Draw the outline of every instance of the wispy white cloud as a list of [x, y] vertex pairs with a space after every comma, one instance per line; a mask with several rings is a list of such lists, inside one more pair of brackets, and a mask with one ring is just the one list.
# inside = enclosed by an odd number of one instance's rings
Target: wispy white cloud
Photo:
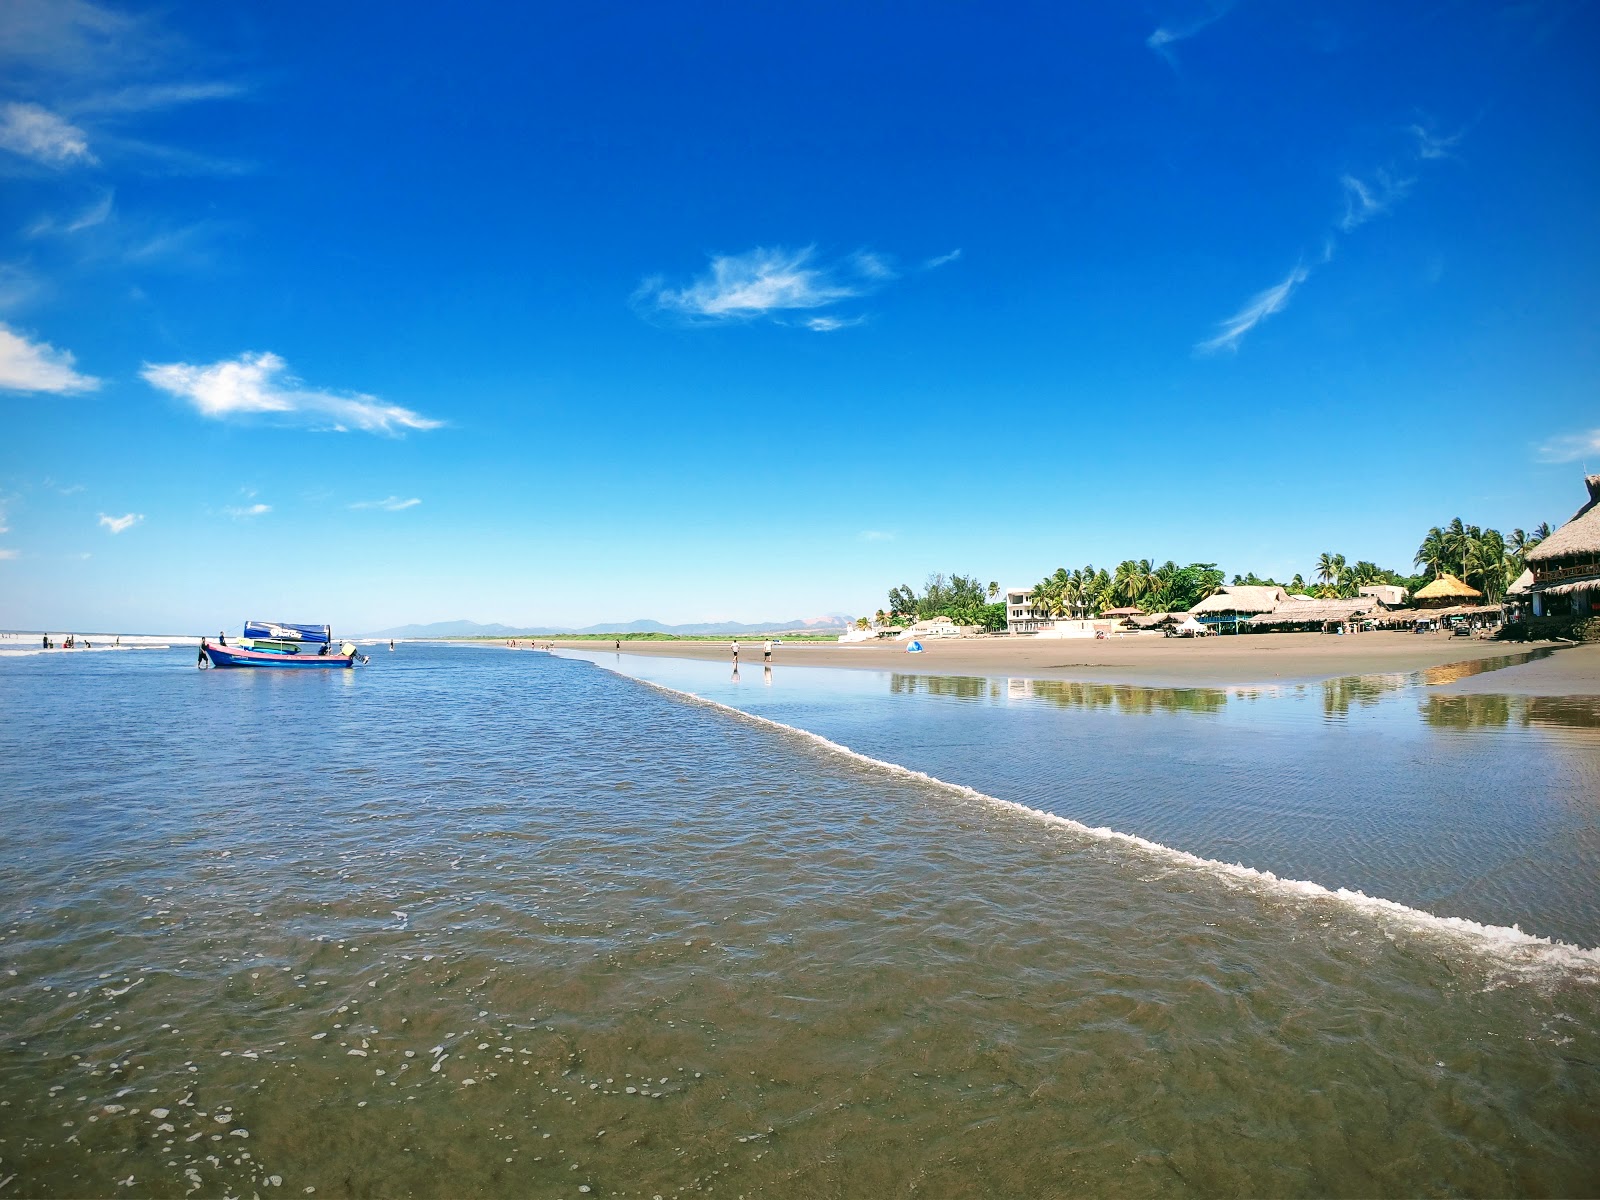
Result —
[[1189, 16], [1162, 23], [1146, 40], [1147, 46], [1170, 62], [1174, 61], [1171, 51], [1171, 47], [1196, 35], [1228, 14], [1235, 5], [1236, 0], [1211, 0]]
[[99, 385], [100, 380], [77, 373], [74, 367], [75, 359], [71, 351], [59, 350], [47, 343], [31, 341], [0, 322], [0, 390], [64, 394], [95, 390]]
[[264, 503], [258, 503], [248, 506], [228, 506], [223, 509], [224, 513], [236, 519], [246, 519], [264, 515], [272, 511], [272, 506]]
[[15, 73], [45, 78], [95, 79], [137, 66], [150, 58], [153, 42], [137, 17], [87, 0], [6, 0], [6, 19], [0, 22], [0, 61]]
[[1417, 156], [1424, 160], [1434, 160], [1453, 157], [1452, 151], [1462, 138], [1462, 133], [1447, 136], [1434, 133], [1421, 124], [1413, 124], [1408, 128], [1416, 141]]
[[144, 520], [144, 514], [129, 513], [115, 518], [101, 512], [98, 517], [98, 523], [113, 535], [118, 535]]
[[16, 549], [6, 548], [0, 548], [0, 561], [18, 559], [19, 553]]
[[1414, 181], [1394, 178], [1388, 171], [1379, 169], [1370, 180], [1365, 181], [1351, 174], [1341, 176], [1341, 185], [1344, 192], [1345, 212], [1338, 222], [1338, 228], [1344, 232], [1350, 232], [1372, 218], [1385, 212], [1398, 200], [1403, 198]]
[[238, 83], [223, 81], [134, 85], [92, 94], [71, 104], [68, 110], [74, 114], [123, 114], [147, 112], [202, 101], [232, 98], [245, 94], [246, 89]]
[[78, 164], [93, 165], [97, 160], [89, 148], [87, 133], [51, 111], [33, 103], [8, 102], [0, 106], [0, 148], [44, 165], [59, 168]]
[[395, 436], [406, 430], [432, 430], [444, 423], [362, 393], [338, 393], [308, 388], [286, 370], [285, 361], [274, 353], [246, 353], [236, 358], [202, 366], [185, 363], [145, 364], [140, 374], [151, 385], [191, 404], [201, 415], [219, 420], [265, 414], [286, 423], [345, 432], [352, 429]]
[[874, 530], [863, 530], [858, 534], [859, 540], [870, 542], [885, 542], [894, 540], [895, 536], [893, 532]]
[[0, 312], [8, 312], [23, 307], [43, 290], [40, 281], [30, 272], [16, 263], [0, 263]]
[[805, 327], [815, 332], [832, 332], [862, 324], [866, 319], [862, 317], [845, 318], [830, 316], [816, 316], [805, 319], [802, 323]]
[[961, 257], [962, 251], [959, 247], [946, 253], [926, 259], [922, 264], [922, 270], [932, 270], [956, 261]]
[[[1347, 234], [1387, 211], [1407, 195], [1416, 180], [1398, 174], [1392, 168], [1379, 168], [1362, 177], [1347, 171], [1340, 179], [1345, 211], [1334, 223], [1338, 231]], [[1311, 269], [1302, 261], [1279, 283], [1258, 293], [1239, 311], [1219, 324], [1219, 333], [1195, 345], [1196, 351], [1209, 354], [1224, 350], [1236, 350], [1244, 336], [1268, 317], [1283, 310], [1293, 293], [1310, 275]], [[1420, 125], [1412, 125], [1409, 132], [1420, 141], [1416, 153], [1406, 155], [1406, 165], [1415, 165], [1419, 159], [1447, 157], [1446, 150], [1460, 140], [1460, 134], [1450, 138], [1436, 138]], [[1334, 259], [1338, 236], [1331, 231], [1324, 234], [1318, 266], [1326, 265]]]
[[631, 299], [637, 309], [694, 325], [729, 323], [763, 318], [827, 333], [861, 322], [862, 318], [824, 314], [808, 318], [796, 316], [869, 295], [900, 277], [894, 262], [886, 255], [863, 249], [834, 260], [823, 260], [812, 247], [797, 249], [759, 247], [741, 254], [712, 256], [708, 271], [681, 287], [670, 286], [659, 276], [644, 280]]
[[74, 215], [64, 218], [42, 217], [26, 229], [27, 236], [35, 238], [54, 235], [67, 236], [105, 224], [112, 214], [114, 203], [114, 191], [108, 190], [97, 200]]
[[1195, 348], [1202, 353], [1215, 353], [1225, 350], [1236, 350], [1241, 339], [1264, 320], [1284, 309], [1296, 288], [1309, 277], [1309, 269], [1303, 264], [1297, 264], [1281, 282], [1258, 293], [1239, 311], [1220, 323], [1218, 334], [1198, 344]]
[[352, 509], [357, 510], [374, 509], [392, 512], [402, 511], [421, 504], [420, 498], [403, 499], [392, 495], [381, 500], [355, 502], [348, 506]]
[[661, 311], [692, 319], [718, 321], [745, 319], [782, 312], [820, 308], [861, 295], [866, 289], [866, 280], [846, 277], [843, 264], [827, 265], [818, 261], [813, 246], [796, 250], [757, 248], [742, 254], [712, 256], [710, 271], [682, 288], [667, 287], [659, 277], [644, 281], [634, 299]]
[[1555, 437], [1541, 445], [1538, 450], [1539, 459], [1546, 462], [1562, 463], [1591, 458], [1600, 463], [1600, 427], [1588, 431]]

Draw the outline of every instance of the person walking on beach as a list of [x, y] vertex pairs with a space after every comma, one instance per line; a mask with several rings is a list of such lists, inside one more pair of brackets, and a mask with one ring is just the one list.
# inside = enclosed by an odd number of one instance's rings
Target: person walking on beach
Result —
[[763, 649], [763, 662], [769, 665], [772, 661], [773, 643], [770, 638], [764, 642]]
[[739, 646], [736, 638], [732, 643], [732, 658], [736, 668], [739, 657]]

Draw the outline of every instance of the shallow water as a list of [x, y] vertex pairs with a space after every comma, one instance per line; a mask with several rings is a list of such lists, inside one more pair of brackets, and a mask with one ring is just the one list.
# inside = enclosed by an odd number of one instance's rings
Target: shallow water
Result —
[[[0, 848], [0, 1176], [7, 1195], [608, 1195], [1131, 1194], [1570, 1194], [1592, 1191], [1600, 1169], [1600, 959], [1227, 874], [842, 754], [814, 740], [575, 662], [531, 653], [408, 646], [356, 673], [195, 672], [188, 652], [23, 661], [0, 670], [0, 802], [8, 835]], [[1200, 855], [1207, 837], [1292, 849], [1308, 840], [1274, 831], [1321, 821], [1325, 841], [1340, 841], [1320, 770], [1392, 753], [1452, 779], [1519, 755], [1544, 795], [1495, 829], [1540, 817], [1571, 841], [1598, 756], [1590, 729], [1514, 716], [1502, 724], [1429, 724], [1415, 689], [1391, 690], [1412, 718], [1392, 729], [1384, 698], [1325, 720], [1324, 694], [1180, 699], [912, 681], [830, 672], [810, 681], [746, 668], [736, 699], [754, 710], [1007, 800], [1080, 798], [1152, 822], [1141, 835]], [[1302, 769], [1308, 791], [1276, 825], [1264, 792], [1229, 813], [1190, 818], [1152, 782], [1169, 775], [1197, 796], [1221, 796], [1244, 760], [1269, 776]], [[1381, 876], [1463, 871], [1449, 855], [1373, 869]], [[1568, 893], [1593, 913], [1593, 859]], [[644, 665], [678, 688], [702, 665]], [[1506, 904], [1542, 892], [1514, 870]], [[1352, 837], [1318, 869], [1360, 858]], [[983, 752], [1004, 733], [1009, 763]], [[1434, 827], [1413, 814], [1390, 832]]]
[[963, 677], [785, 667], [771, 671], [745, 666], [736, 681], [723, 664], [611, 654], [584, 655], [600, 665], [804, 729], [861, 753], [1091, 826], [1133, 834], [1201, 857], [1397, 901], [1432, 913], [1507, 926], [1593, 948], [1600, 940], [1600, 700], [1439, 694], [1433, 688], [1463, 676], [1457, 667], [1267, 689], [1154, 688], [1047, 680]]

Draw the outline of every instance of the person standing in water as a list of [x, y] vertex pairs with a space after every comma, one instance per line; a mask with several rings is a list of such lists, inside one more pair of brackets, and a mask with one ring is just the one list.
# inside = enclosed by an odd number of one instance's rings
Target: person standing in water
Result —
[[737, 667], [739, 656], [739, 645], [736, 639], [732, 643], [732, 658], [736, 669]]
[[773, 641], [769, 638], [764, 642], [763, 649], [763, 660], [765, 664], [770, 664], [772, 660], [773, 646]]

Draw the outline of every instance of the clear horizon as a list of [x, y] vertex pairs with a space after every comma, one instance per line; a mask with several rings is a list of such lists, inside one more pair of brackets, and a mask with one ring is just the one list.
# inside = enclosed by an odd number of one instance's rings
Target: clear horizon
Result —
[[1600, 12], [1573, 2], [1396, 14], [1389, 6], [1165, 3], [1100, 11], [859, 11], [853, 7], [593, 9], [393, 6], [379, 22], [358, 11], [297, 12], [14, 0], [0, 20], [0, 384], [0, 627], [208, 629], [260, 615], [365, 630], [446, 621], [583, 627], [624, 611], [670, 624], [875, 612], [891, 588], [943, 570], [1027, 586], [1057, 567], [1140, 559], [1218, 562], [1227, 574], [1309, 575], [1322, 551], [1406, 571], [1425, 530], [1455, 518], [1505, 531], [1567, 520], [1599, 464], [1600, 84], [1590, 63]]

